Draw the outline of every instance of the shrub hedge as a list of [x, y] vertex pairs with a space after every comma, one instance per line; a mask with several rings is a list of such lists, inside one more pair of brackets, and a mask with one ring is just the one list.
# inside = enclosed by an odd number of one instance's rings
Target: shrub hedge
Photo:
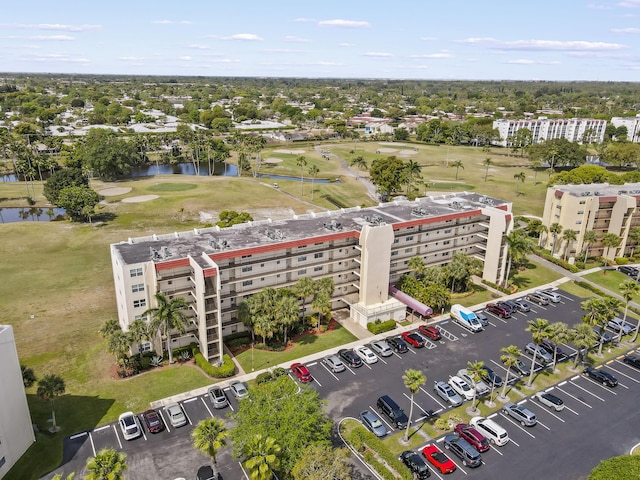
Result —
[[576, 266], [568, 263], [561, 259], [556, 258], [551, 255], [545, 251], [541, 249], [537, 249], [536, 252], [538, 255], [555, 264], [571, 272], [571, 273], [575, 273], [579, 272], [579, 268]]
[[223, 354], [223, 364], [218, 367], [210, 364], [201, 353], [197, 345], [193, 344], [192, 352], [197, 366], [199, 367], [208, 375], [215, 378], [227, 378], [233, 376], [235, 372], [235, 365], [228, 354]]
[[390, 320], [383, 322], [379, 319], [373, 322], [367, 324], [367, 329], [374, 334], [377, 334], [389, 331], [395, 329], [397, 325], [395, 320]]

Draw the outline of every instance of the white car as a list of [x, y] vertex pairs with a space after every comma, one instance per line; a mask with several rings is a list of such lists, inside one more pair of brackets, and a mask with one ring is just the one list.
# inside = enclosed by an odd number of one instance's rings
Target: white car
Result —
[[634, 330], [633, 327], [618, 317], [616, 317], [608, 322], [608, 326], [613, 330], [618, 333], [622, 330], [623, 335], [631, 334]]
[[474, 396], [474, 390], [466, 381], [461, 378], [457, 376], [453, 376], [449, 379], [448, 384], [461, 396], [467, 400], [473, 400]]
[[139, 420], [136, 415], [132, 412], [124, 412], [119, 417], [119, 423], [123, 436], [125, 440], [131, 440], [136, 438], [142, 435], [142, 431], [141, 426]]
[[377, 362], [378, 358], [373, 352], [373, 351], [366, 346], [362, 345], [364, 346], [355, 347], [354, 350], [357, 355], [362, 359], [362, 361], [368, 364], [373, 364]]
[[484, 395], [490, 392], [490, 388], [482, 379], [478, 379], [474, 386], [473, 380], [466, 369], [461, 369], [457, 372], [457, 376], [466, 382], [471, 386], [475, 388], [478, 396]]
[[165, 407], [165, 411], [169, 418], [171, 425], [176, 428], [187, 424], [187, 419], [183, 409], [179, 403], [171, 403]]

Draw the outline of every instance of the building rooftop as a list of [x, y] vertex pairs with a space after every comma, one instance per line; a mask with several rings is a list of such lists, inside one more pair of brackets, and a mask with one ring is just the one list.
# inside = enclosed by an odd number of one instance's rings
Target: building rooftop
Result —
[[487, 207], [507, 207], [510, 211], [509, 202], [475, 193], [463, 192], [437, 196], [419, 198], [413, 201], [401, 199], [367, 208], [354, 207], [346, 209], [301, 215], [296, 215], [291, 219], [277, 220], [270, 219], [239, 224], [228, 228], [212, 227], [168, 234], [134, 238], [113, 245], [114, 249], [121, 257], [125, 264], [135, 264], [150, 261], [165, 262], [190, 256], [204, 267], [211, 267], [201, 255], [219, 253], [223, 251], [231, 252], [279, 243], [319, 238], [329, 235], [354, 233], [354, 237], [367, 224], [396, 224], [424, 218], [436, 219], [443, 216], [478, 210]]
[[621, 185], [611, 185], [607, 183], [601, 183], [599, 184], [559, 185], [552, 187], [557, 191], [565, 192], [570, 195], [579, 197], [602, 196], [633, 195], [640, 195], [640, 183], [628, 183]]

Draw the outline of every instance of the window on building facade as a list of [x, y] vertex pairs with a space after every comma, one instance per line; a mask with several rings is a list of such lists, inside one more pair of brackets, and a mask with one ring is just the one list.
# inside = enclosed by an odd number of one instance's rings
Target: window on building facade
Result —
[[298, 258], [298, 262], [303, 262], [307, 260], [307, 256], [299, 256]]
[[403, 251], [406, 253], [411, 253], [413, 249], [411, 248], [407, 248]]
[[251, 255], [244, 255], [240, 258], [250, 258], [253, 256]]
[[133, 307], [136, 308], [142, 307], [146, 307], [146, 299], [142, 299], [138, 300], [134, 300], [133, 303]]
[[412, 241], [413, 241], [414, 237], [411, 235], [412, 236], [407, 236], [406, 239], [407, 242]]
[[324, 257], [323, 256], [323, 252], [318, 252], [314, 254], [314, 258], [316, 259]]
[[314, 272], [322, 271], [323, 269], [323, 267], [321, 266], [316, 266], [318, 267], [314, 267]]
[[392, 251], [391, 254], [391, 256], [396, 256], [398, 255], [398, 251]]
[[452, 232], [452, 229], [447, 229], [443, 231], [445, 232], [443, 233], [448, 234]]
[[245, 280], [247, 281], [243, 281], [242, 284], [244, 286], [250, 286], [254, 283], [253, 282], [252, 280]]
[[141, 320], [145, 318], [146, 316], [147, 315], [139, 314], [137, 315], [135, 315], [134, 320]]
[[298, 270], [298, 275], [304, 275], [308, 272], [307, 271], [306, 269], [300, 269], [302, 270]]
[[252, 270], [252, 266], [246, 266], [242, 267], [242, 272], [251, 272]]
[[141, 343], [139, 348], [140, 350], [140, 352], [147, 352], [151, 351], [152, 347], [152, 344], [149, 342], [145, 342]]
[[130, 276], [133, 277], [142, 276], [143, 274], [143, 269], [141, 268], [135, 268], [130, 270]]
[[135, 284], [133, 285], [132, 286], [132, 291], [133, 293], [140, 292], [144, 291], [144, 284]]

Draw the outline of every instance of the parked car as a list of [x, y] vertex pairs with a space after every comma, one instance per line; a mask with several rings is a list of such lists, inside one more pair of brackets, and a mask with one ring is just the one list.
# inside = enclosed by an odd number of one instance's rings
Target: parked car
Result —
[[401, 453], [399, 458], [407, 467], [412, 473], [414, 478], [418, 480], [422, 480], [430, 477], [431, 473], [428, 467], [422, 457], [416, 453], [412, 451], [405, 451]]
[[467, 369], [461, 369], [457, 372], [457, 376], [458, 376], [464, 380], [471, 386], [475, 389], [478, 396], [484, 395], [490, 392], [490, 388], [481, 378], [474, 382], [469, 373]]
[[638, 277], [639, 271], [636, 267], [628, 266], [620, 266], [618, 269], [620, 272], [635, 278]]
[[478, 311], [479, 312], [474, 312], [477, 318], [483, 327], [488, 325], [489, 323], [488, 317], [482, 312]]
[[393, 350], [385, 340], [374, 340], [369, 345], [374, 352], [382, 357], [387, 357], [393, 355]]
[[603, 330], [601, 333], [600, 327], [595, 326], [594, 325], [593, 330], [595, 332], [598, 339], [598, 342], [607, 343], [611, 342], [612, 338], [610, 334]]
[[548, 339], [544, 339], [540, 345], [544, 349], [553, 357], [555, 349], [557, 359], [561, 358], [566, 357], [565, 352], [556, 344]]
[[556, 411], [560, 411], [564, 409], [564, 404], [563, 400], [556, 396], [550, 393], [546, 392], [537, 392], [534, 396], [539, 402], [548, 407]]
[[166, 428], [162, 419], [162, 418], [157, 411], [153, 409], [149, 409], [142, 413], [143, 418], [148, 431], [151, 433], [157, 433], [162, 431]]
[[466, 466], [473, 468], [479, 467], [482, 463], [482, 459], [480, 453], [468, 442], [466, 440], [455, 434], [451, 434], [444, 437], [444, 447], [459, 457], [465, 467]]
[[448, 458], [436, 445], [428, 445], [422, 449], [422, 453], [426, 460], [430, 463], [443, 474], [451, 473], [455, 471], [456, 467], [455, 463]]
[[472, 426], [464, 423], [460, 423], [455, 426], [454, 431], [462, 438], [463, 438], [478, 450], [478, 452], [485, 452], [489, 450], [490, 446], [488, 440], [477, 430]]
[[498, 301], [497, 304], [498, 306], [503, 308], [508, 311], [510, 315], [516, 312], [517, 308], [516, 304], [512, 301]]
[[514, 300], [514, 302], [518, 311], [523, 312], [530, 312], [531, 309], [529, 304], [522, 298]]
[[540, 345], [538, 345], [532, 342], [525, 345], [525, 351], [533, 356], [534, 354], [536, 359], [546, 364], [553, 363], [553, 356], [545, 349]]
[[322, 360], [326, 367], [334, 373], [338, 373], [346, 370], [344, 363], [335, 355], [331, 355], [326, 357]]
[[366, 346], [362, 345], [354, 348], [354, 352], [367, 364], [373, 364], [377, 362], [378, 358], [373, 352], [373, 351]]
[[305, 383], [312, 382], [313, 378], [310, 372], [306, 366], [300, 363], [293, 363], [290, 368], [292, 373], [297, 377], [300, 382]]
[[229, 386], [230, 390], [236, 399], [240, 400], [248, 397], [249, 393], [246, 385], [239, 381], [232, 381]]
[[339, 357], [348, 365], [354, 368], [358, 368], [362, 366], [362, 361], [358, 355], [354, 351], [350, 349], [342, 349], [338, 351]]
[[439, 396], [444, 400], [453, 406], [457, 406], [461, 405], [463, 401], [462, 397], [453, 390], [450, 385], [443, 381], [434, 381], [434, 389]]
[[417, 333], [413, 332], [403, 332], [401, 335], [404, 340], [408, 343], [415, 348], [421, 348], [425, 346], [425, 340], [422, 336]]
[[473, 400], [474, 396], [474, 390], [466, 381], [461, 378], [457, 376], [453, 376], [448, 381], [449, 385], [453, 388], [453, 390], [466, 400]]
[[479, 417], [472, 417], [469, 423], [486, 438], [492, 443], [499, 446], [503, 446], [509, 442], [509, 437], [507, 431], [493, 420], [491, 419], [477, 416]]
[[172, 426], [176, 428], [187, 424], [187, 420], [186, 416], [182, 407], [179, 403], [171, 403], [165, 407], [165, 411], [167, 415]]
[[540, 294], [536, 292], [532, 292], [532, 293], [525, 297], [528, 301], [533, 302], [539, 305], [544, 306], [549, 305], [549, 300], [547, 297]]
[[387, 395], [384, 395], [379, 397], [376, 404], [379, 412], [385, 415], [396, 428], [401, 430], [407, 427], [408, 419], [405, 413], [391, 397]]
[[497, 304], [492, 303], [488, 303], [485, 308], [487, 311], [493, 314], [503, 318], [508, 318], [511, 316], [509, 311], [505, 308], [504, 307]]
[[601, 383], [605, 386], [612, 387], [612, 388], [616, 386], [618, 382], [616, 378], [611, 374], [603, 370], [590, 367], [588, 367], [583, 371], [583, 375], [592, 379], [597, 382]]
[[216, 480], [216, 477], [214, 473], [213, 468], [209, 465], [204, 465], [199, 468], [197, 472], [196, 480]]
[[363, 425], [374, 434], [378, 437], [384, 437], [387, 433], [387, 429], [379, 418], [373, 413], [368, 410], [365, 410], [360, 413], [359, 418]]
[[545, 297], [550, 301], [548, 302], [556, 303], [560, 303], [561, 299], [560, 295], [553, 291], [549, 289], [546, 289], [542, 290], [537, 290], [536, 293]]
[[632, 333], [635, 329], [631, 326], [618, 317], [614, 317], [613, 319], [608, 322], [608, 327], [617, 332], [620, 332], [622, 329], [623, 336]]
[[136, 415], [132, 412], [127, 412], [120, 414], [118, 421], [124, 438], [126, 440], [131, 440], [139, 437], [142, 435], [142, 431], [140, 423]]
[[485, 365], [482, 367], [483, 371], [483, 378], [489, 385], [493, 385], [495, 387], [501, 387], [503, 384], [503, 379], [498, 375], [489, 367]]
[[385, 339], [387, 342], [394, 351], [394, 352], [399, 353], [404, 353], [408, 351], [408, 346], [407, 344], [402, 338], [398, 337], [389, 337]]
[[624, 357], [623, 362], [636, 368], [640, 369], [640, 357], [632, 355], [628, 355]]
[[530, 371], [530, 367], [526, 364], [520, 359], [518, 357], [515, 364], [511, 366], [511, 370], [517, 373], [518, 375], [523, 376], [529, 375]]
[[209, 399], [212, 405], [215, 409], [219, 409], [224, 408], [228, 406], [228, 400], [223, 390], [220, 386], [213, 386], [208, 389], [208, 393]]
[[507, 402], [503, 407], [503, 413], [510, 416], [520, 422], [522, 426], [526, 426], [530, 427], [535, 425], [537, 421], [535, 414], [525, 407], [512, 402]]
[[432, 325], [420, 325], [418, 328], [419, 333], [426, 337], [436, 341], [442, 338], [440, 331], [436, 327]]

